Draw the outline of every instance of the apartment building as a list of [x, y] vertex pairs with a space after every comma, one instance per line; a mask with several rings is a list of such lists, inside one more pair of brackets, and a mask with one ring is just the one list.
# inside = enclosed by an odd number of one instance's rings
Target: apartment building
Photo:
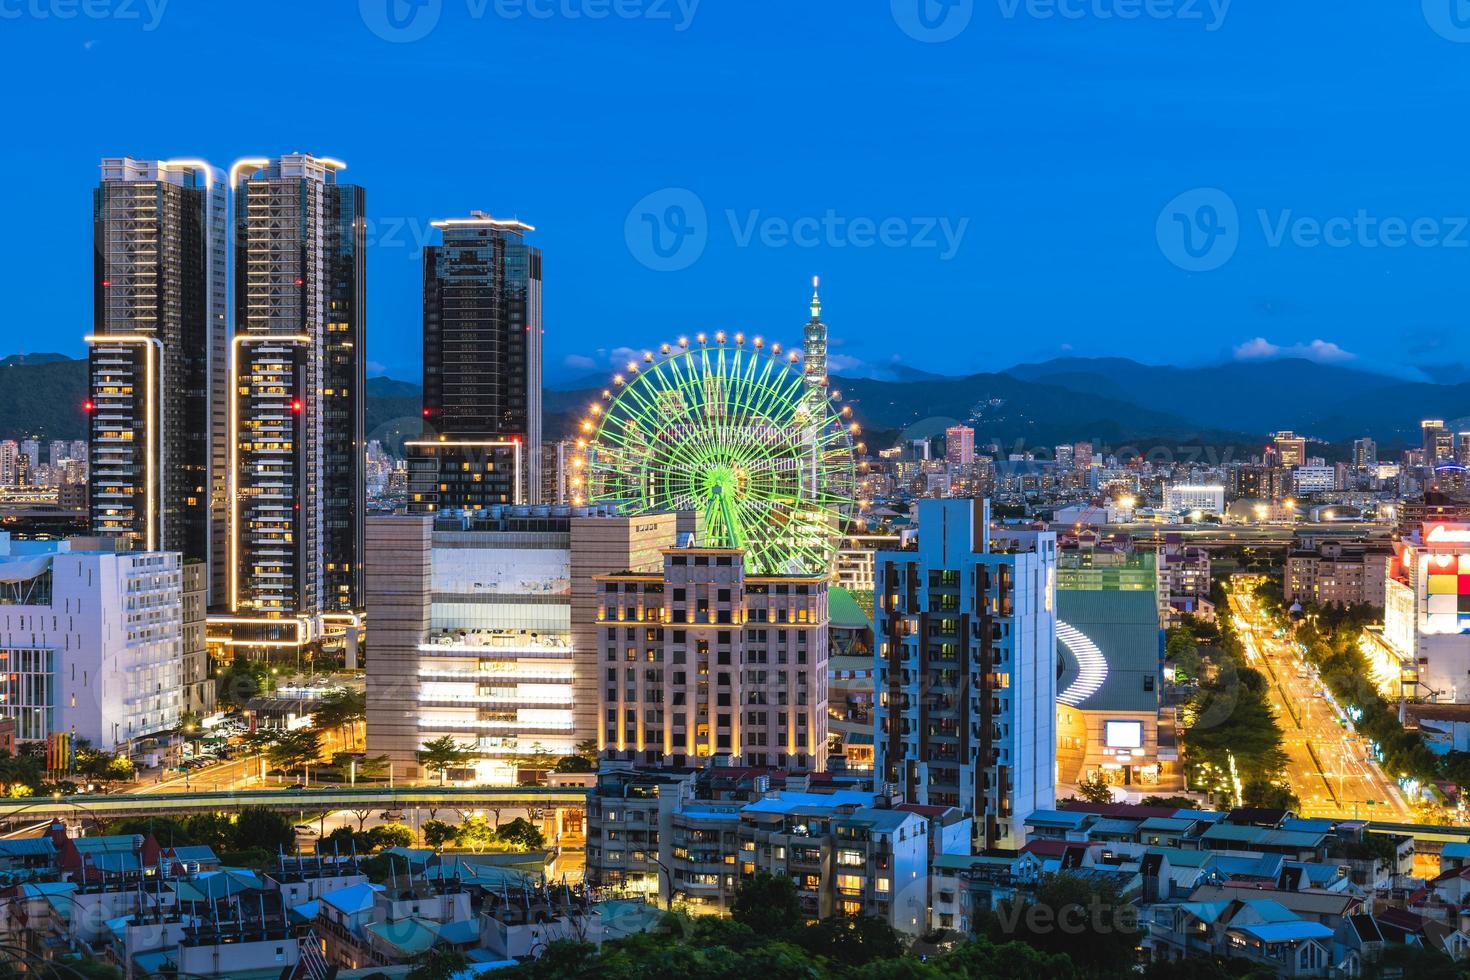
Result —
[[135, 739], [176, 729], [185, 704], [181, 672], [184, 649], [181, 563], [177, 552], [120, 552], [118, 539], [77, 539], [61, 542], [12, 542], [0, 532], [0, 715], [15, 720], [18, 741], [40, 741], [52, 732], [68, 732], [105, 749], [129, 752]]
[[1315, 603], [1319, 605], [1348, 605], [1367, 604], [1383, 607], [1385, 599], [1385, 581], [1392, 556], [1391, 548], [1360, 541], [1309, 538], [1300, 540], [1288, 556], [1284, 586], [1286, 602]]
[[1017, 818], [1055, 800], [1056, 760], [1057, 629], [1055, 608], [1056, 536], [1048, 532], [1012, 532], [992, 538], [988, 502], [977, 500], [921, 501], [917, 550], [879, 553], [876, 621], [875, 778], [892, 785], [910, 802], [957, 807], [975, 820], [976, 849], [1017, 850], [1025, 840]]
[[682, 547], [664, 549], [662, 570], [651, 573], [619, 573], [595, 576], [601, 594], [596, 613], [599, 656], [599, 749], [605, 758], [621, 762], [683, 766], [712, 755], [728, 755], [752, 765], [804, 770], [825, 769], [828, 728], [828, 581], [820, 575], [747, 576], [741, 550]]
[[729, 915], [740, 882], [761, 872], [789, 878], [795, 883], [804, 915], [811, 920], [837, 915], [879, 917], [905, 935], [915, 936], [929, 928], [930, 861], [938, 854], [969, 853], [970, 822], [954, 808], [910, 806], [851, 784], [824, 780], [819, 774], [796, 776], [770, 772], [735, 781], [739, 790], [721, 793], [714, 787], [724, 769], [696, 770], [605, 770], [589, 803], [587, 873], [590, 884], [658, 895], [661, 901], [708, 914]]

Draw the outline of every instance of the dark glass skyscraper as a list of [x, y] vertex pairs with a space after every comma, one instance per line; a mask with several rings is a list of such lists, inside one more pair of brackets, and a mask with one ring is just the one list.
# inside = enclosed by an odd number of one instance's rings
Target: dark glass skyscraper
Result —
[[518, 221], [497, 220], [480, 211], [467, 218], [434, 222], [443, 234], [443, 244], [424, 249], [424, 429], [422, 438], [409, 443], [410, 510], [421, 513], [460, 508], [476, 509], [500, 503], [539, 503], [541, 494], [542, 357], [542, 254], [524, 242], [524, 235], [535, 229]]
[[170, 550], [209, 565], [208, 587], [212, 602], [222, 599], [225, 586], [225, 551], [227, 354], [226, 191], [216, 169], [200, 160], [145, 161], [122, 157], [102, 160], [102, 179], [94, 193], [94, 329], [89, 341], [90, 514], [94, 532], [133, 537], [141, 548]]
[[229, 593], [233, 621], [222, 621], [234, 646], [303, 646], [320, 636], [324, 620], [346, 619], [362, 609], [362, 570], [365, 500], [365, 225], [363, 188], [337, 182], [342, 163], [301, 153], [273, 159], [244, 159], [233, 166], [235, 317], [231, 434], [231, 555]]

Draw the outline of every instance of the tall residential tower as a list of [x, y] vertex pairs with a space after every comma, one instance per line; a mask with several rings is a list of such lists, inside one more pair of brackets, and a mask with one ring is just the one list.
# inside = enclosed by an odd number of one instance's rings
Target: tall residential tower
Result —
[[542, 348], [542, 254], [523, 238], [535, 229], [518, 221], [497, 220], [478, 210], [466, 218], [434, 222], [443, 235], [443, 244], [424, 250], [424, 428], [422, 438], [409, 443], [410, 510], [419, 513], [541, 502]]
[[958, 807], [974, 819], [976, 850], [1016, 850], [1026, 839], [1022, 822], [1032, 811], [1054, 806], [1056, 781], [1057, 620], [1055, 610], [1056, 536], [1048, 532], [1013, 532], [992, 542], [988, 502], [947, 498], [919, 502], [918, 551], [884, 551], [877, 555], [874, 741], [876, 780], [896, 786], [909, 802]]
[[339, 182], [340, 161], [293, 153], [274, 159], [245, 159], [232, 166], [235, 324], [232, 348], [233, 389], [230, 408], [231, 525], [228, 594], [231, 617], [220, 621], [236, 646], [301, 646], [317, 638], [324, 622], [349, 620], [362, 609], [365, 493], [365, 228], [363, 188]]
[[225, 589], [225, 552], [227, 352], [226, 193], [220, 173], [200, 160], [156, 161], [121, 157], [103, 159], [101, 180], [94, 193], [94, 325], [90, 343], [90, 519], [96, 533], [134, 538], [139, 549], [172, 551], [207, 564], [209, 596], [217, 602]]

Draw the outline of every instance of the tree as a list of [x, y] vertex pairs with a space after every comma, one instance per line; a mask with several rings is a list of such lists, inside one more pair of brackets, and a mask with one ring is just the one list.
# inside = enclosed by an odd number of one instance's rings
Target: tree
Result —
[[496, 829], [496, 837], [500, 841], [523, 850], [535, 850], [545, 846], [544, 834], [533, 824], [524, 818], [519, 817]]
[[356, 725], [366, 719], [365, 693], [352, 688], [339, 688], [325, 693], [316, 703], [312, 713], [313, 725], [320, 729], [338, 729], [343, 731], [343, 744], [350, 744], [355, 741]]
[[383, 850], [394, 847], [410, 848], [414, 843], [414, 835], [410, 828], [402, 824], [383, 824], [368, 831], [368, 839], [375, 850]]
[[268, 689], [269, 672], [264, 664], [246, 659], [243, 655], [237, 654], [231, 664], [220, 673], [217, 680], [217, 704], [228, 710], [242, 709], [249, 701]]
[[293, 826], [283, 815], [258, 807], [246, 807], [241, 809], [235, 821], [234, 846], [239, 850], [260, 849], [273, 853], [279, 850], [290, 850], [294, 848], [296, 839]]
[[598, 746], [596, 738], [590, 738], [578, 742], [575, 747], [575, 754], [584, 759], [595, 769], [598, 761]]
[[1078, 795], [1084, 800], [1091, 803], [1107, 803], [1112, 801], [1112, 795], [1111, 788], [1099, 770], [1094, 772], [1078, 784]]
[[429, 772], [439, 774], [441, 786], [445, 783], [447, 772], [451, 769], [466, 765], [473, 757], [473, 753], [459, 744], [452, 735], [446, 735], [425, 743], [422, 750], [416, 752], [417, 761]]
[[468, 970], [470, 963], [467, 955], [457, 947], [446, 945], [435, 945], [426, 950], [415, 958], [414, 967], [406, 976], [407, 980], [449, 980]]
[[1243, 801], [1247, 806], [1293, 811], [1299, 811], [1301, 805], [1300, 800], [1287, 786], [1279, 785], [1263, 778], [1257, 778], [1245, 783], [1242, 788]]
[[477, 853], [483, 852], [495, 840], [495, 831], [484, 817], [471, 815], [460, 824], [456, 834], [456, 842], [459, 847], [467, 848]]
[[318, 761], [322, 752], [321, 733], [313, 728], [302, 728], [281, 732], [268, 751], [268, 756], [272, 764], [290, 772], [307, 769]]
[[187, 816], [182, 821], [185, 832], [192, 843], [211, 847], [217, 852], [231, 847], [235, 832], [234, 822], [224, 812], [214, 811]]
[[738, 884], [732, 908], [732, 919], [748, 926], [760, 934], [777, 934], [803, 921], [795, 884], [791, 878], [760, 872]]
[[596, 765], [579, 755], [561, 757], [555, 764], [554, 771], [558, 773], [584, 773], [596, 771]]
[[905, 952], [904, 943], [886, 920], [871, 916], [854, 917], [834, 916], [805, 926], [796, 937], [796, 942], [813, 955], [824, 956], [846, 968], [860, 967], [877, 960], [897, 958]]
[[1136, 907], [1121, 899], [1112, 883], [1093, 881], [1063, 872], [1046, 876], [1038, 888], [1034, 902], [1019, 898], [1002, 900], [995, 909], [977, 920], [975, 931], [997, 943], [1013, 939], [1027, 943], [1043, 953], [1067, 955], [1082, 973], [1101, 973], [1132, 960], [1140, 929]]
[[443, 821], [430, 819], [422, 825], [422, 833], [426, 845], [437, 850], [442, 850], [445, 845], [452, 842], [456, 839], [457, 829], [452, 825]]

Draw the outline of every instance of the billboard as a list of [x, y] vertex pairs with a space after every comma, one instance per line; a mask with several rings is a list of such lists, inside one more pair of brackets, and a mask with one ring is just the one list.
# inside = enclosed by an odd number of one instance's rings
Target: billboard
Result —
[[1143, 725], [1142, 721], [1118, 720], [1109, 720], [1104, 722], [1104, 740], [1106, 748], [1115, 749], [1142, 749], [1144, 737]]

